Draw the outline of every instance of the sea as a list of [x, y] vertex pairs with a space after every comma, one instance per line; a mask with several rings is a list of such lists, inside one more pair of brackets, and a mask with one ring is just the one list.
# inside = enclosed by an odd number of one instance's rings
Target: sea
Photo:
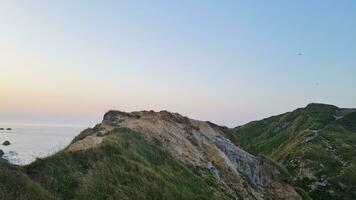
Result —
[[[67, 146], [72, 140], [78, 134], [87, 127], [82, 126], [66, 125], [47, 124], [25, 123], [0, 123], [0, 148], [4, 153], [3, 158], [7, 160], [11, 163], [17, 165], [25, 165], [29, 164], [34, 161], [38, 158], [42, 158], [53, 154], [61, 150]], [[6, 146], [2, 144], [6, 141], [10, 141], [10, 145]], [[7, 128], [11, 128], [11, 130], [6, 130]]]

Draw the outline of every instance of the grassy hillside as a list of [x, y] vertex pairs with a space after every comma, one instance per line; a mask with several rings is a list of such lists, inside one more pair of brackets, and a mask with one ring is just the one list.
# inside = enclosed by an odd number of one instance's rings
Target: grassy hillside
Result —
[[243, 148], [253, 154], [261, 154], [269, 157], [284, 166], [294, 178], [294, 184], [304, 190], [312, 199], [356, 199], [356, 111], [349, 109], [341, 109], [334, 106], [321, 104], [311, 104], [304, 108], [298, 109], [292, 112], [249, 123], [241, 127], [235, 128], [233, 136], [237, 139]]
[[38, 200], [52, 199], [50, 193], [42, 188], [39, 184], [31, 180], [24, 172], [22, 168], [15, 166], [11, 165], [6, 161], [0, 158], [0, 199], [9, 200], [13, 199], [20, 200], [25, 200], [29, 199]]
[[159, 145], [152, 144], [143, 139], [138, 133], [125, 129], [114, 129], [99, 147], [84, 151], [71, 152], [63, 151], [44, 159], [40, 159], [29, 165], [21, 168], [12, 166], [6, 163], [1, 163], [0, 181], [1, 185], [0, 189], [1, 199], [52, 199], [89, 199], [221, 199], [225, 197], [218, 187], [214, 178], [209, 172], [204, 169], [190, 167], [185, 165], [173, 158], [166, 152], [158, 147]]

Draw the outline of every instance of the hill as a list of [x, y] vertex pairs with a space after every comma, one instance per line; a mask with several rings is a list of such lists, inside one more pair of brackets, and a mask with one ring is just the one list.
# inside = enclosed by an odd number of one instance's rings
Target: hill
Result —
[[293, 177], [293, 184], [303, 189], [313, 199], [356, 199], [356, 109], [349, 109], [339, 108], [335, 106], [322, 104], [309, 104], [307, 107], [298, 109], [292, 112], [287, 113], [257, 121], [252, 122], [240, 127], [236, 127], [229, 135], [234, 141], [238, 141], [242, 148], [251, 153], [257, 155], [263, 155], [270, 158], [287, 169], [288, 173]]
[[128, 113], [117, 111], [110, 111], [105, 114], [102, 122], [96, 126], [85, 130], [75, 138], [68, 147], [52, 156], [42, 159], [38, 159], [29, 165], [21, 167], [11, 165], [5, 162], [0, 162], [0, 194], [2, 199], [165, 199], [301, 199], [302, 191], [296, 191], [284, 169], [264, 157], [257, 157], [243, 150], [225, 137], [231, 136], [231, 129], [221, 127], [211, 123], [193, 120], [175, 113], [164, 111], [159, 112], [147, 111]]

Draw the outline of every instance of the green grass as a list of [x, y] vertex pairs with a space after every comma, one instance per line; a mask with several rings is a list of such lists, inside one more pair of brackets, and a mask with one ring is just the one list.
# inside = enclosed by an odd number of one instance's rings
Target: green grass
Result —
[[312, 200], [309, 196], [303, 189], [299, 187], [295, 187], [295, 189], [300, 196], [301, 196], [303, 200]]
[[0, 158], [0, 199], [9, 200], [15, 199], [18, 200], [25, 200], [29, 199], [38, 200], [48, 200], [52, 199], [50, 193], [42, 188], [39, 184], [33, 181], [23, 172], [21, 168], [11, 165], [4, 160]]

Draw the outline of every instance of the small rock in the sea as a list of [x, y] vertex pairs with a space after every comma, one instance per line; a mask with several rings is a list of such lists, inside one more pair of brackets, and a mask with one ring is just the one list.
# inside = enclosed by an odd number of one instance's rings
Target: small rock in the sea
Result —
[[6, 130], [12, 130], [12, 128], [6, 128]]
[[4, 130], [4, 128], [0, 128], [0, 130]]
[[3, 145], [7, 146], [11, 144], [10, 143], [9, 141], [5, 141], [4, 143], [3, 141]]

